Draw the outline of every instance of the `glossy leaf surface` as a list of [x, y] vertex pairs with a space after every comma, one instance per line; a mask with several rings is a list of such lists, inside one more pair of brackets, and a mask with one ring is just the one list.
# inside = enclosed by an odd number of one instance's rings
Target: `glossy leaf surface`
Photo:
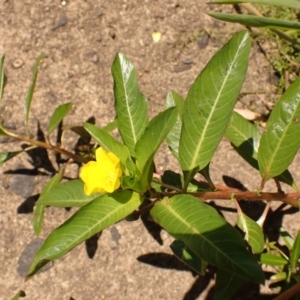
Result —
[[90, 203], [78, 210], [74, 215], [53, 231], [51, 233], [38, 251], [30, 267], [27, 278], [33, 275], [41, 268], [50, 261], [62, 257], [76, 246], [89, 238], [95, 234], [121, 220], [134, 211], [141, 203], [140, 195], [129, 191], [123, 191], [110, 194], [105, 194], [95, 199]]
[[137, 72], [127, 57], [119, 52], [116, 56], [112, 66], [112, 73], [114, 81], [114, 86], [115, 106], [117, 126], [124, 143], [128, 148], [132, 156], [134, 156], [134, 149], [137, 142], [142, 135], [148, 123], [148, 101], [139, 89], [137, 79]]
[[242, 286], [245, 282], [245, 280], [244, 279], [233, 274], [231, 274], [221, 269], [218, 269], [217, 273], [215, 286], [214, 289], [214, 299], [217, 300], [231, 300], [236, 293]]
[[37, 236], [40, 234], [42, 227], [44, 216], [45, 205], [41, 204], [38, 204], [39, 199], [45, 197], [54, 187], [58, 186], [62, 178], [62, 173], [57, 173], [51, 178], [42, 191], [36, 204], [34, 207], [33, 214], [33, 225], [34, 231]]
[[172, 129], [169, 133], [166, 138], [166, 141], [172, 152], [174, 156], [178, 159], [179, 155], [179, 142], [181, 133], [182, 121], [182, 113], [184, 104], [184, 100], [175, 92], [171, 92], [169, 93], [168, 93], [165, 105], [165, 108], [173, 107], [176, 106], [178, 114], [176, 121]]
[[84, 192], [84, 184], [82, 180], [72, 180], [55, 186], [45, 194], [40, 196], [39, 200], [38, 200], [37, 204], [47, 205], [61, 207], [80, 207], [85, 205], [101, 195], [100, 193], [93, 194], [87, 197]]
[[210, 161], [225, 131], [230, 118], [247, 70], [250, 47], [249, 33], [243, 31], [236, 35], [216, 53], [192, 85], [185, 102], [182, 116], [183, 122], [179, 148], [179, 159], [182, 170], [186, 171], [190, 171], [197, 167], [202, 170]]
[[207, 263], [199, 257], [192, 251], [186, 246], [184, 242], [177, 240], [175, 240], [170, 246], [171, 249], [173, 253], [176, 257], [187, 265], [195, 271], [201, 275], [205, 276], [205, 270], [207, 266]]
[[68, 103], [60, 105], [56, 108], [51, 117], [47, 128], [48, 134], [49, 135], [57, 128], [59, 124], [72, 108], [72, 103]]
[[151, 210], [151, 215], [154, 221], [161, 225], [166, 231], [176, 239], [182, 241], [197, 255], [209, 263], [245, 279], [260, 283], [264, 281], [264, 275], [258, 263], [247, 249], [244, 241], [241, 235], [219, 215], [215, 209], [207, 205], [191, 195], [177, 195], [171, 198], [164, 198], [161, 202], [157, 202]]
[[258, 160], [260, 172], [265, 181], [282, 173], [290, 165], [298, 150], [300, 145], [300, 78], [298, 78], [287, 90], [276, 104], [268, 120], [265, 131], [262, 135], [258, 152]]
[[35, 89], [37, 78], [40, 61], [43, 59], [44, 55], [44, 53], [41, 53], [36, 60], [35, 64], [33, 68], [32, 79], [31, 84], [26, 94], [25, 101], [25, 122], [27, 130], [27, 134], [28, 132], [28, 122], [30, 109], [34, 91]]
[[288, 7], [296, 9], [300, 9], [300, 5], [299, 1], [295, 0], [284, 0], [286, 1], [278, 0], [221, 0], [217, 1], [210, 2], [213, 4], [229, 4], [248, 3], [259, 4], [275, 6], [284, 7]]
[[215, 18], [223, 21], [243, 24], [243, 25], [251, 27], [259, 27], [276, 28], [291, 29], [295, 29], [299, 30], [300, 28], [300, 23], [298, 22], [288, 21], [280, 19], [262, 17], [258, 16], [241, 14], [232, 14], [213, 12], [211, 12], [207, 14]]
[[285, 258], [284, 258], [281, 256], [273, 254], [266, 253], [262, 253], [260, 256], [260, 261], [263, 265], [264, 264], [272, 266], [283, 266], [289, 263], [288, 262]]
[[254, 254], [260, 253], [263, 251], [264, 245], [264, 235], [261, 227], [253, 220], [243, 213], [239, 211], [238, 212], [239, 218], [237, 224], [240, 229], [245, 233], [245, 239], [249, 244], [251, 247]]

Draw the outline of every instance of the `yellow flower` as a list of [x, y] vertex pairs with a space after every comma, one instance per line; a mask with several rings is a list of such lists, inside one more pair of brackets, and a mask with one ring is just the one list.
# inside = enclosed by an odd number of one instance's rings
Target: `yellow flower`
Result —
[[84, 181], [84, 193], [88, 196], [94, 193], [101, 192], [106, 192], [111, 193], [120, 187], [120, 178], [122, 174], [122, 171], [119, 158], [111, 152], [107, 152], [101, 147], [96, 150], [96, 161], [91, 161], [82, 167], [80, 174], [80, 178]]

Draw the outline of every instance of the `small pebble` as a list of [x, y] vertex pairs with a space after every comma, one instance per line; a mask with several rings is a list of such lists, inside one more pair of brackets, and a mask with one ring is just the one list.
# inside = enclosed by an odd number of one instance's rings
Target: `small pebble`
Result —
[[100, 35], [99, 34], [96, 38], [97, 43], [98, 42], [101, 42], [102, 40], [102, 36]]
[[99, 60], [99, 56], [98, 58], [97, 54], [94, 54], [91, 59], [91, 60], [93, 63], [97, 63]]
[[112, 39], [115, 39], [116, 35], [114, 31], [109, 31], [109, 34]]
[[58, 20], [54, 26], [52, 26], [51, 30], [54, 31], [58, 28], [66, 25], [68, 21], [67, 17], [63, 15], [61, 15]]
[[189, 58], [184, 58], [183, 61], [184, 64], [192, 64], [193, 62], [193, 60]]
[[200, 38], [199, 36], [198, 43], [198, 45], [200, 49], [203, 49], [207, 47], [209, 39], [209, 37], [206, 33], [204, 36], [203, 34]]
[[14, 60], [12, 64], [13, 68], [17, 69], [23, 66], [24, 63], [22, 59], [18, 58], [19, 59]]

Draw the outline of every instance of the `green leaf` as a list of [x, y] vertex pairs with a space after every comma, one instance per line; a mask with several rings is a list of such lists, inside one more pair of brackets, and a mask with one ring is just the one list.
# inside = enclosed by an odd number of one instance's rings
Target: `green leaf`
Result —
[[227, 272], [221, 269], [218, 269], [216, 277], [216, 281], [214, 289], [214, 300], [229, 300], [233, 299], [233, 297], [246, 281], [242, 278], [235, 275]]
[[273, 254], [265, 253], [264, 253], [260, 255], [260, 261], [263, 265], [264, 264], [272, 266], [283, 266], [288, 264], [288, 261], [284, 258], [281, 256]]
[[187, 265], [192, 269], [198, 273], [203, 276], [205, 275], [205, 270], [207, 266], [207, 263], [199, 257], [186, 246], [184, 242], [177, 240], [175, 240], [170, 246], [171, 249], [174, 255], [180, 260]]
[[143, 173], [147, 164], [151, 161], [151, 164], [155, 154], [162, 142], [175, 124], [177, 116], [177, 112], [176, 108], [172, 107], [160, 113], [151, 120], [144, 133], [137, 143], [135, 150], [136, 158], [136, 162], [137, 166], [141, 173]]
[[293, 269], [297, 267], [300, 256], [300, 231], [298, 231], [298, 233], [294, 243], [293, 246], [291, 253], [290, 260], [290, 264]]
[[[259, 169], [258, 165], [257, 156], [261, 135], [257, 127], [236, 112], [233, 112], [230, 122], [228, 124], [225, 134], [226, 138], [230, 141], [233, 147], [242, 158], [246, 161], [253, 167], [258, 170]], [[296, 183], [288, 170], [285, 170], [283, 173], [277, 176], [278, 180], [292, 186], [295, 190], [299, 190]]]
[[131, 156], [134, 156], [134, 149], [137, 142], [142, 135], [148, 123], [148, 101], [139, 89], [137, 79], [137, 72], [127, 57], [119, 52], [116, 56], [112, 66], [112, 73], [114, 81], [114, 86], [115, 106], [117, 126], [123, 141], [130, 151]]
[[[0, 126], [0, 136], [8, 136], [3, 130]], [[1, 123], [0, 125], [1, 127]]]
[[41, 193], [37, 202], [34, 207], [33, 214], [33, 225], [34, 231], [37, 236], [40, 234], [42, 227], [44, 216], [45, 205], [41, 204], [38, 204], [40, 199], [46, 196], [54, 187], [58, 186], [62, 178], [63, 174], [64, 173], [58, 173], [53, 176], [46, 185]]
[[294, 242], [294, 240], [288, 232], [286, 231], [281, 227], [280, 230], [280, 236], [284, 241], [285, 244], [289, 250], [292, 250]]
[[239, 155], [249, 163], [254, 168], [258, 169], [257, 154], [259, 146], [261, 136], [259, 131], [257, 127], [248, 121], [243, 117], [239, 114], [235, 112], [233, 113], [227, 127], [225, 134], [226, 138], [232, 143], [232, 145]]
[[296, 9], [300, 9], [300, 5], [299, 1], [295, 0], [284, 0], [286, 1], [280, 0], [220, 0], [216, 1], [209, 2], [212, 4], [231, 4], [246, 3], [250, 3], [267, 5], [283, 7], [287, 7]]
[[36, 204], [55, 206], [60, 207], [82, 207], [101, 195], [101, 193], [96, 193], [89, 196], [86, 196], [84, 192], [84, 184], [82, 180], [72, 180], [55, 186], [44, 195], [41, 195]]
[[26, 297], [26, 293], [22, 290], [21, 290], [12, 298], [10, 299], [13, 300], [17, 300], [22, 297]]
[[59, 124], [72, 108], [72, 103], [68, 103], [60, 105], [56, 108], [50, 119], [47, 130], [48, 132], [48, 136], [57, 128]]
[[259, 265], [250, 252], [246, 249], [246, 245], [238, 231], [229, 224], [220, 216], [216, 210], [198, 199], [190, 195], [177, 195], [169, 199], [166, 196], [162, 201], [155, 204], [151, 211], [151, 215], [154, 221], [158, 223], [171, 235], [176, 239], [183, 241], [189, 249], [190, 249], [197, 255], [209, 263], [245, 279], [260, 283], [264, 282], [264, 275]]
[[270, 281], [273, 283], [283, 281], [285, 281], [287, 277], [287, 273], [285, 272], [282, 272], [278, 273], [274, 275], [273, 274], [270, 278]]
[[1, 165], [14, 157], [19, 154], [23, 152], [23, 149], [22, 151], [6, 152], [0, 152], [0, 165]]
[[46, 240], [37, 253], [30, 267], [28, 274], [27, 279], [36, 273], [41, 268], [50, 261], [62, 257], [76, 246], [89, 238], [95, 234], [123, 219], [135, 210], [141, 203], [141, 198], [139, 194], [128, 191], [120, 191], [110, 194], [104, 194], [98, 197], [88, 204], [80, 209], [69, 219], [53, 231], [51, 233]]
[[171, 93], [168, 93], [165, 105], [165, 108], [168, 108], [176, 106], [178, 114], [176, 121], [172, 129], [169, 133], [166, 138], [166, 141], [172, 152], [174, 156], [178, 159], [179, 155], [178, 150], [179, 152], [179, 142], [181, 133], [182, 121], [181, 122], [182, 117], [182, 113], [184, 104], [184, 100], [181, 97], [181, 96], [174, 92], [169, 92]]
[[[84, 127], [87, 131], [94, 139], [97, 143], [107, 151], [109, 151], [115, 154], [120, 160], [125, 167], [127, 163], [130, 156], [130, 154], [128, 148], [123, 144], [118, 141], [107, 132], [90, 123], [84, 123]], [[131, 166], [131, 172], [133, 167], [134, 166]]]
[[[182, 170], [191, 172], [195, 168], [203, 169], [210, 161], [225, 131], [230, 118], [247, 70], [249, 53], [250, 53], [250, 43], [249, 34], [244, 31], [234, 36], [231, 40], [216, 53], [192, 85], [185, 102], [182, 118], [183, 122], [179, 148], [179, 159]], [[187, 181], [190, 179], [188, 174]]]
[[238, 209], [238, 214], [239, 216], [237, 224], [240, 229], [245, 233], [245, 239], [249, 244], [251, 247], [254, 254], [260, 253], [263, 251], [264, 247], [264, 237], [262, 229], [256, 222], [247, 216], [239, 210]]
[[262, 17], [258, 16], [241, 14], [231, 14], [214, 12], [210, 12], [207, 14], [219, 20], [220, 20], [228, 22], [239, 23], [246, 26], [253, 27], [262, 27], [273, 28], [294, 29], [299, 30], [300, 28], [300, 23], [298, 22], [288, 21], [279, 19]]
[[267, 123], [265, 132], [262, 135], [258, 152], [258, 157], [259, 169], [264, 181], [265, 181], [282, 173], [290, 165], [296, 154], [300, 145], [300, 78], [298, 78], [287, 90], [282, 96], [275, 106], [271, 114]]
[[89, 133], [87, 132], [83, 126], [77, 126], [72, 125], [70, 126], [63, 126], [63, 131], [70, 130], [72, 131], [81, 137], [83, 141], [87, 144], [90, 142], [91, 137]]
[[30, 86], [26, 94], [25, 101], [25, 124], [27, 132], [27, 135], [29, 135], [29, 133], [28, 122], [30, 109], [33, 95], [35, 89], [38, 72], [39, 65], [44, 56], [44, 53], [41, 53], [36, 60], [35, 64], [33, 68], [32, 81]]
[[1, 110], [2, 100], [4, 89], [6, 82], [6, 77], [4, 71], [4, 65], [5, 55], [3, 55], [0, 60], [0, 112]]
[[110, 122], [105, 126], [101, 129], [108, 132], [109, 132], [117, 128], [117, 123], [115, 119], [114, 121]]

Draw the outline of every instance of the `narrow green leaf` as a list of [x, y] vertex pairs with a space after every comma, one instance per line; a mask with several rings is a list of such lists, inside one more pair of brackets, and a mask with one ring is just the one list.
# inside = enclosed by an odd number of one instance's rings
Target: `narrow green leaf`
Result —
[[264, 264], [272, 266], [283, 266], [289, 263], [288, 262], [285, 258], [284, 258], [281, 256], [273, 254], [265, 253], [264, 253], [260, 255], [260, 261], [263, 265]]
[[[8, 136], [3, 130], [0, 126], [0, 136]], [[1, 123], [0, 125], [1, 127]]]
[[35, 64], [33, 68], [32, 81], [30, 86], [26, 94], [25, 101], [25, 124], [27, 132], [28, 136], [29, 135], [28, 122], [30, 109], [33, 95], [35, 88], [38, 72], [39, 65], [44, 56], [44, 53], [41, 53], [36, 60]]
[[190, 195], [176, 195], [170, 199], [165, 197], [161, 202], [157, 202], [151, 210], [151, 215], [154, 221], [158, 223], [171, 235], [176, 239], [183, 241], [194, 253], [209, 263], [245, 279], [260, 283], [264, 282], [264, 276], [262, 271], [256, 260], [247, 249], [242, 237], [237, 231], [220, 216], [216, 210], [198, 199]]
[[260, 253], [263, 251], [264, 247], [264, 237], [262, 229], [256, 222], [238, 210], [238, 214], [239, 216], [237, 224], [240, 229], [245, 233], [245, 239], [249, 244], [251, 247], [254, 254]]
[[284, 240], [285, 244], [289, 250], [292, 250], [294, 242], [294, 240], [288, 232], [286, 231], [281, 227], [279, 233], [280, 233], [280, 237]]
[[12, 298], [10, 299], [13, 300], [18, 300], [19, 298], [26, 297], [26, 293], [22, 290], [21, 290]]
[[0, 165], [1, 165], [14, 157], [19, 154], [23, 152], [23, 149], [22, 151], [6, 152], [0, 152]]
[[209, 2], [212, 4], [229, 4], [248, 3], [258, 4], [275, 6], [283, 7], [287, 7], [296, 9], [300, 9], [300, 2], [296, 0], [284, 0], [286, 1], [280, 0], [220, 0], [216, 1]]
[[[40, 234], [42, 227], [44, 216], [45, 205], [36, 203], [34, 207], [33, 214], [33, 225], [34, 231], [37, 236]], [[58, 186], [62, 178], [63, 174], [64, 173], [58, 173], [53, 176], [46, 185], [40, 195], [38, 201], [42, 198], [46, 196], [54, 187]]]
[[275, 106], [271, 114], [267, 123], [265, 132], [262, 135], [258, 152], [258, 162], [261, 175], [265, 181], [282, 173], [290, 165], [298, 150], [300, 145], [300, 78], [298, 78], [287, 90], [282, 96]]
[[4, 89], [4, 87], [6, 83], [6, 77], [4, 71], [4, 65], [5, 55], [3, 55], [0, 59], [0, 112], [1, 110], [2, 100]]
[[169, 133], [166, 138], [166, 141], [172, 152], [174, 156], [178, 159], [179, 155], [179, 142], [181, 133], [182, 121], [181, 122], [182, 117], [182, 113], [184, 104], [184, 100], [175, 92], [171, 92], [169, 93], [168, 93], [165, 105], [165, 108], [168, 108], [176, 106], [178, 114], [176, 121], [172, 129]]
[[[257, 156], [261, 135], [257, 127], [236, 112], [233, 112], [230, 122], [229, 122], [226, 130], [225, 135], [231, 143], [233, 147], [241, 157], [249, 163], [253, 167], [258, 170], [259, 169], [258, 165]], [[285, 170], [283, 173], [277, 176], [278, 180], [292, 186], [295, 190], [299, 190], [296, 183], [288, 170]]]
[[172, 107], [160, 113], [155, 117], [151, 120], [144, 133], [138, 142], [135, 149], [135, 153], [137, 162], [136, 161], [137, 166], [141, 173], [143, 173], [145, 167], [148, 161], [152, 161], [154, 155], [163, 141], [174, 125], [176, 121], [177, 116], [177, 112], [176, 108]]
[[199, 257], [186, 246], [184, 242], [177, 240], [175, 240], [170, 246], [171, 249], [174, 255], [180, 260], [187, 265], [192, 269], [198, 273], [203, 276], [205, 275], [205, 270], [207, 266], [207, 263]]
[[50, 119], [47, 130], [48, 132], [48, 136], [57, 128], [59, 124], [72, 108], [72, 103], [65, 103], [67, 104], [63, 104], [57, 107], [53, 113]]
[[115, 106], [117, 126], [124, 143], [129, 149], [131, 156], [134, 156], [134, 149], [137, 142], [142, 135], [148, 123], [148, 101], [139, 89], [137, 79], [137, 72], [127, 57], [119, 52], [116, 56], [112, 66], [112, 73], [114, 81], [114, 86]]
[[108, 132], [109, 132], [117, 128], [117, 123], [115, 119], [114, 121], [110, 122], [105, 126], [101, 129]]
[[210, 12], [207, 14], [219, 20], [220, 20], [228, 22], [239, 23], [246, 26], [253, 27], [260, 27], [275, 28], [290, 29], [294, 29], [299, 30], [300, 28], [300, 23], [298, 22], [288, 21], [279, 19], [262, 17], [258, 16], [242, 14], [231, 14], [214, 12]]
[[50, 261], [62, 257], [76, 246], [89, 238], [95, 234], [121, 220], [138, 208], [141, 203], [141, 199], [139, 194], [128, 191], [120, 191], [109, 194], [104, 194], [98, 197], [88, 204], [80, 209], [69, 219], [51, 233], [37, 253], [30, 267], [28, 274], [27, 279], [33, 275], [42, 267]]
[[270, 281], [273, 283], [282, 281], [286, 280], [287, 277], [287, 273], [285, 272], [282, 272], [278, 273], [274, 275], [273, 275], [270, 277]]
[[84, 192], [84, 184], [82, 180], [72, 180], [55, 186], [44, 195], [41, 195], [36, 204], [55, 206], [60, 207], [80, 207], [85, 205], [101, 195], [101, 193], [96, 193], [89, 196], [86, 196]]
[[[87, 131], [94, 139], [97, 143], [107, 151], [109, 151], [115, 154], [120, 160], [125, 167], [130, 156], [130, 154], [128, 148], [123, 144], [118, 141], [106, 131], [103, 130], [92, 124], [88, 123], [84, 123], [84, 127]], [[132, 165], [131, 168], [132, 170]]]
[[233, 297], [246, 281], [242, 278], [235, 275], [227, 272], [221, 269], [218, 269], [217, 273], [215, 286], [214, 289], [214, 300], [229, 300], [233, 299]]
[[245, 77], [247, 69], [250, 50], [250, 43], [249, 34], [244, 31], [234, 36], [231, 40], [216, 53], [192, 85], [185, 102], [182, 116], [183, 122], [179, 148], [179, 159], [182, 170], [186, 171], [190, 171], [196, 168], [203, 169], [210, 161], [226, 129], [227, 124], [229, 121], [237, 98]]
[[290, 264], [292, 268], [296, 268], [297, 267], [300, 256], [300, 231], [298, 231], [298, 233], [294, 243], [293, 246], [291, 253], [290, 260]]
[[234, 111], [233, 113], [227, 127], [225, 134], [226, 138], [232, 143], [232, 145], [239, 155], [249, 163], [254, 168], [258, 169], [257, 154], [259, 146], [261, 136], [259, 131], [257, 127], [248, 121], [243, 117]]

